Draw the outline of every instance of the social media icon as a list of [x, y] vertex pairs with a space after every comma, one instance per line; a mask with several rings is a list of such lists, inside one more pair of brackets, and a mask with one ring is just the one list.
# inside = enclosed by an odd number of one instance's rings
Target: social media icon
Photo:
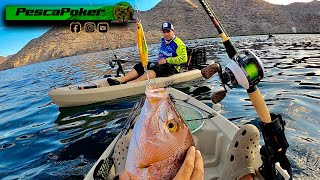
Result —
[[85, 32], [91, 33], [95, 31], [95, 23], [91, 22], [87, 22], [84, 24], [84, 28]]
[[70, 31], [74, 33], [79, 33], [81, 30], [81, 24], [78, 22], [72, 22], [70, 25]]
[[108, 32], [109, 28], [109, 24], [106, 22], [101, 22], [99, 23], [98, 24], [98, 31], [102, 33], [104, 33]]

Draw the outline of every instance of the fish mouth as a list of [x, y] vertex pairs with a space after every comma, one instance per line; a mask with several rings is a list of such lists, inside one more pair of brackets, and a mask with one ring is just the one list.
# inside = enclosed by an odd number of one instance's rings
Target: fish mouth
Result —
[[163, 100], [165, 100], [169, 95], [167, 91], [165, 91], [165, 88], [158, 88], [156, 89], [150, 89], [146, 90], [146, 92], [145, 93], [149, 102], [154, 102], [152, 101], [157, 102]]

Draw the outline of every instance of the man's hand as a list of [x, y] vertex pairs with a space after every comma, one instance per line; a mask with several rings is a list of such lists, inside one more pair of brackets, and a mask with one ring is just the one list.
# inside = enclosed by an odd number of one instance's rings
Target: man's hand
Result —
[[199, 150], [195, 150], [195, 147], [193, 146], [191, 147], [190, 147], [187, 153], [185, 160], [177, 174], [173, 180], [203, 180], [204, 178], [204, 166], [203, 159]]
[[[174, 178], [173, 180], [203, 180], [204, 178], [204, 164], [202, 156], [199, 150], [195, 150], [195, 146], [191, 146], [188, 151], [185, 160], [177, 174]], [[119, 179], [122, 180], [137, 180], [140, 179], [136, 177], [130, 173], [125, 171], [120, 175]]]
[[119, 177], [119, 180], [140, 180], [138, 179], [140, 178], [136, 177], [130, 173], [126, 171], [125, 171], [121, 173]]
[[158, 63], [159, 65], [164, 64], [168, 63], [167, 62], [165, 58], [163, 58], [159, 60]]

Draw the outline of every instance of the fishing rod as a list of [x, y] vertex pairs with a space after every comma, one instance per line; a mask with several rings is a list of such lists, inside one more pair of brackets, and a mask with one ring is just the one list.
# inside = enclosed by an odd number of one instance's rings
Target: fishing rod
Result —
[[[117, 63], [118, 66], [117, 73], [116, 77], [119, 77], [120, 75], [120, 71], [124, 76], [125, 74], [125, 73], [121, 64], [121, 62], [119, 62], [117, 57], [113, 50], [113, 49], [109, 40], [106, 34], [105, 36], [109, 45], [109, 48], [112, 52], [115, 59], [116, 60], [113, 60], [109, 61], [109, 66], [110, 64], [111, 68], [114, 68], [115, 66], [115, 64], [113, 64], [113, 61]], [[92, 5], [92, 1], [90, 0], [88, 0], [88, 1], [90, 5], [91, 9], [93, 9]], [[105, 33], [109, 31], [109, 24], [107, 27], [107, 31], [103, 32]], [[108, 74], [107, 75], [108, 77]]]
[[124, 76], [125, 74], [125, 73], [122, 66], [120, 61], [113, 50], [112, 46], [106, 34], [105, 36], [109, 45], [109, 49], [111, 50], [113, 55], [115, 59], [113, 59], [109, 61], [109, 66], [110, 64], [111, 68], [114, 68], [115, 66], [116, 65], [112, 62], [116, 62], [118, 66], [117, 70], [117, 74], [116, 77], [119, 77], [120, 75], [120, 71]]
[[285, 122], [280, 115], [270, 114], [268, 108], [260, 91], [257, 86], [257, 85], [264, 76], [264, 68], [260, 59], [250, 50], [244, 50], [238, 51], [235, 47], [213, 11], [206, 0], [198, 0], [210, 18], [217, 30], [228, 55], [232, 61], [226, 65], [225, 69], [223, 72], [221, 65], [217, 63], [208, 66], [202, 69], [202, 74], [204, 78], [208, 79], [217, 73], [219, 74], [224, 90], [213, 94], [212, 99], [213, 103], [218, 103], [226, 96], [227, 90], [226, 86], [231, 89], [239, 85], [245, 88], [252, 103], [260, 119], [260, 126], [265, 143], [260, 152], [262, 157], [263, 164], [259, 169], [260, 173], [267, 179], [275, 179], [277, 176], [276, 168], [281, 168], [274, 164], [278, 161], [283, 169], [287, 170], [288, 174], [282, 174], [283, 177], [287, 179], [292, 179], [292, 171], [290, 163], [286, 155], [286, 152], [289, 145], [285, 136], [284, 131]]

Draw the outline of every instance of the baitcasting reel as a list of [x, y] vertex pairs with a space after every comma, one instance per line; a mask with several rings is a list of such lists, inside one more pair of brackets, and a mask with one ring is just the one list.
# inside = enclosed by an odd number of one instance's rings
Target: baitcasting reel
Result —
[[121, 64], [121, 62], [117, 57], [114, 53], [114, 55], [115, 59], [110, 60], [109, 63], [110, 67], [112, 68], [116, 67], [115, 66], [117, 62], [118, 67], [117, 69], [117, 73], [116, 77], [120, 77], [120, 71], [125, 77], [125, 73]]
[[237, 54], [229, 64], [227, 64], [224, 71], [222, 71], [221, 65], [217, 63], [209, 65], [201, 70], [202, 74], [204, 78], [208, 79], [218, 72], [220, 78], [223, 86], [224, 90], [216, 92], [212, 96], [212, 100], [214, 103], [218, 103], [226, 96], [227, 90], [226, 85], [231, 89], [238, 85], [241, 86], [247, 90], [251, 87], [257, 85], [264, 76], [264, 68], [261, 61], [252, 51], [248, 50], [240, 50]]

